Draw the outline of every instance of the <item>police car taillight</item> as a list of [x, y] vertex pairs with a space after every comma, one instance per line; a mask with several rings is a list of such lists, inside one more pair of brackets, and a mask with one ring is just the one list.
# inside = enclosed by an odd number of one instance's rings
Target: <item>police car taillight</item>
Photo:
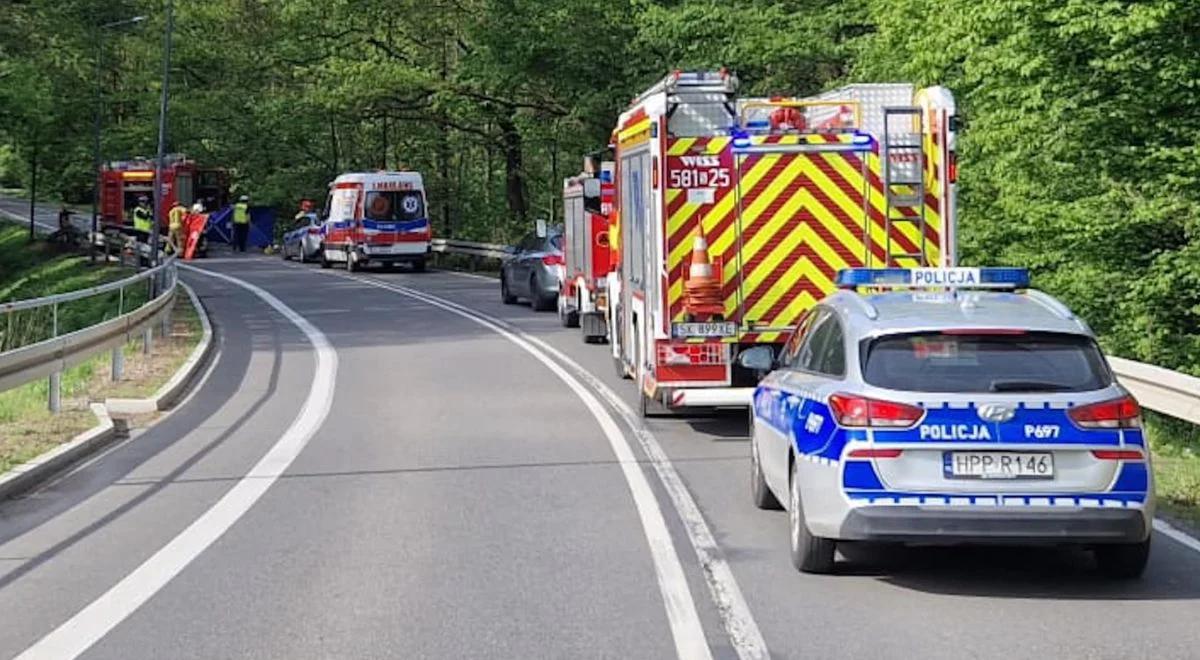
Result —
[[830, 395], [829, 405], [836, 422], [843, 427], [866, 427], [905, 428], [913, 426], [921, 420], [925, 413], [923, 408], [906, 404], [865, 398], [842, 393]]
[[1079, 406], [1068, 409], [1068, 415], [1077, 426], [1088, 429], [1103, 429], [1140, 428], [1140, 408], [1136, 400], [1131, 397], [1127, 396], [1122, 398], [1091, 404]]

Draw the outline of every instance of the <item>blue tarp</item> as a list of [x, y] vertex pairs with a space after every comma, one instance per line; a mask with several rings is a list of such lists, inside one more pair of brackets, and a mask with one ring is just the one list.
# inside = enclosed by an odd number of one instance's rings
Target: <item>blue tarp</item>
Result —
[[[264, 248], [273, 243], [274, 239], [275, 210], [270, 207], [251, 207], [249, 211], [250, 215], [250, 228], [248, 243], [254, 247]], [[210, 214], [206, 232], [207, 241], [218, 243], [229, 244], [233, 242], [232, 216], [233, 212], [233, 207], [226, 207]]]

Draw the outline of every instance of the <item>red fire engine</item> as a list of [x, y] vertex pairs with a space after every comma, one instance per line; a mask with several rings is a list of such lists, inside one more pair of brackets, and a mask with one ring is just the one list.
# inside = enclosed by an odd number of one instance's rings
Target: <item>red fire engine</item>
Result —
[[[158, 215], [163, 229], [167, 227], [167, 213], [176, 200], [189, 207], [196, 201], [203, 202], [206, 211], [213, 211], [227, 206], [229, 202], [229, 181], [227, 172], [219, 168], [199, 168], [196, 163], [181, 155], [169, 155], [165, 161], [163, 175], [163, 194]], [[153, 198], [155, 162], [149, 158], [107, 163], [101, 169], [102, 190], [100, 202], [101, 221], [106, 226], [124, 226], [132, 223], [132, 212], [141, 196]]]
[[583, 341], [591, 343], [604, 341], [606, 335], [606, 276], [610, 269], [609, 216], [613, 207], [613, 175], [615, 166], [614, 162], [602, 162], [596, 172], [595, 160], [587, 158], [583, 174], [564, 180], [563, 198], [564, 218], [564, 273], [558, 298], [558, 311], [564, 327], [582, 326]]

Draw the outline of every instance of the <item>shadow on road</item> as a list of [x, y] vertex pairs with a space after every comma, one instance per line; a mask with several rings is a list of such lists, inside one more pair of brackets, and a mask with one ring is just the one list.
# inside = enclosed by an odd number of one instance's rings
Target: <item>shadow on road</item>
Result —
[[932, 594], [994, 598], [1095, 600], [1188, 600], [1200, 598], [1200, 583], [1195, 579], [1197, 562], [1164, 539], [1156, 539], [1150, 566], [1141, 580], [1112, 580], [1098, 573], [1090, 552], [1081, 548], [1059, 547], [914, 547], [851, 543], [839, 544], [839, 549], [846, 561], [839, 564], [839, 575], [875, 576], [882, 582], [898, 587]]

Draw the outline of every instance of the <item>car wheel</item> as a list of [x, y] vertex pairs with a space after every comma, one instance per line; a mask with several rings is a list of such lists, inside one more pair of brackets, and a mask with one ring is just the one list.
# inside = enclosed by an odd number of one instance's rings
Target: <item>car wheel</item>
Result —
[[518, 301], [517, 296], [511, 294], [507, 279], [502, 273], [500, 280], [500, 284], [501, 296], [503, 304], [510, 305], [514, 304]]
[[1100, 572], [1109, 577], [1117, 579], [1132, 579], [1140, 577], [1144, 571], [1149, 559], [1151, 541], [1149, 537], [1140, 543], [1126, 544], [1100, 545], [1094, 548], [1094, 553]]
[[793, 462], [789, 486], [789, 505], [790, 551], [792, 563], [800, 572], [826, 574], [833, 571], [835, 561], [836, 541], [812, 535], [806, 524], [800, 492], [797, 464]]
[[420, 258], [412, 261], [412, 271], [418, 273], [425, 272], [427, 268], [427, 264], [425, 258]]
[[539, 312], [550, 311], [554, 308], [555, 300], [551, 300], [550, 297], [541, 293], [541, 289], [538, 282], [536, 273], [531, 277], [530, 284], [530, 300], [532, 309]]
[[757, 508], [765, 510], [779, 510], [783, 508], [768, 486], [762, 472], [758, 447], [754, 437], [753, 416], [751, 415], [750, 433], [751, 443], [751, 489], [752, 501]]

